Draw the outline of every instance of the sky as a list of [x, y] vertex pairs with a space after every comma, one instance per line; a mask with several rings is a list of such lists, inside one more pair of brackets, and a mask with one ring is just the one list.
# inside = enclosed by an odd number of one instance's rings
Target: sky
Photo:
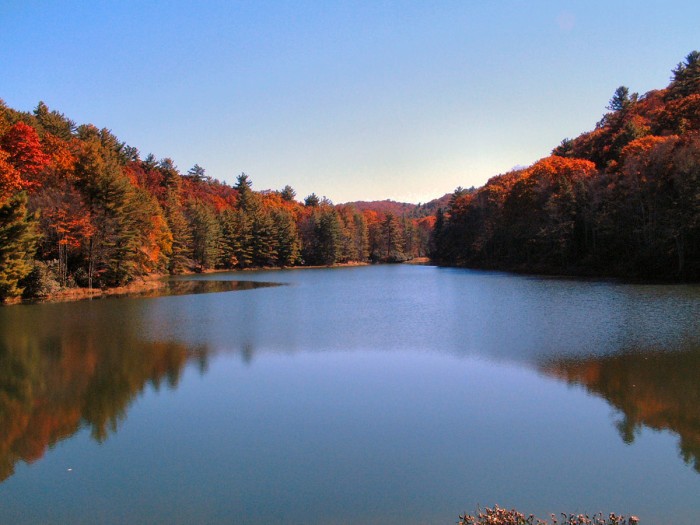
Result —
[[544, 158], [564, 139], [594, 128], [618, 85], [642, 93], [667, 86], [673, 67], [700, 44], [700, 1], [529, 0], [281, 1], [189, 1], [172, 0], [70, 1], [0, 0], [0, 99], [15, 110], [32, 111], [40, 100], [77, 122], [110, 129], [121, 141], [159, 158], [171, 157], [182, 173], [199, 163], [211, 177], [234, 184], [238, 173], [247, 173], [255, 190], [278, 189], [291, 184], [300, 199], [313, 192], [337, 202], [390, 199], [405, 202], [425, 202], [461, 187], [480, 186], [493, 176]]

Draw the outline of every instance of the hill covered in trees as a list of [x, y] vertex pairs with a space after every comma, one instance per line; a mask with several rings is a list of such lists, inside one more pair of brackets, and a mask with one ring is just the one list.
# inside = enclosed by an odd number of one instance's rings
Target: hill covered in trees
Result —
[[673, 70], [670, 84], [664, 89], [651, 91], [641, 96], [622, 86], [616, 90], [603, 117], [593, 130], [572, 139], [566, 139], [547, 157], [529, 167], [494, 177], [476, 191], [457, 190], [452, 196], [449, 205], [437, 213], [432, 240], [432, 256], [443, 264], [534, 272], [690, 280], [700, 279], [700, 53], [693, 51]]
[[170, 158], [142, 157], [137, 149], [122, 142], [108, 130], [76, 123], [40, 102], [32, 113], [13, 110], [0, 101], [0, 302], [21, 295], [28, 297], [44, 296], [67, 287], [111, 287], [123, 285], [144, 275], [220, 269], [325, 265], [355, 261], [399, 261], [426, 254], [432, 217], [359, 209], [351, 205], [335, 205], [312, 194], [300, 203], [290, 185], [278, 191], [253, 191], [249, 176], [240, 174], [234, 187], [212, 179], [199, 164], [181, 174]]
[[616, 90], [605, 114], [594, 130], [564, 141], [547, 157], [528, 167], [491, 178], [482, 188], [463, 190], [421, 205], [381, 201], [336, 205], [311, 193], [300, 203], [290, 185], [280, 190], [254, 191], [248, 175], [241, 174], [233, 186], [209, 177], [199, 164], [182, 174], [170, 158], [142, 157], [137, 149], [122, 142], [109, 131], [89, 124], [80, 125], [40, 102], [32, 112], [17, 111], [0, 102], [0, 302], [17, 296], [40, 297], [68, 287], [104, 288], [123, 285], [145, 275], [207, 270], [405, 260], [428, 253], [441, 264], [537, 272], [693, 280], [700, 279], [700, 53], [693, 51], [673, 71], [669, 86], [640, 96], [623, 86]]
[[414, 218], [423, 218], [429, 216], [434, 216], [438, 209], [447, 205], [452, 195], [448, 193], [440, 198], [434, 199], [426, 203], [418, 203], [418, 204], [398, 202], [389, 199], [378, 201], [357, 201], [346, 203], [362, 212], [369, 211], [374, 211], [381, 215], [392, 214], [396, 216]]

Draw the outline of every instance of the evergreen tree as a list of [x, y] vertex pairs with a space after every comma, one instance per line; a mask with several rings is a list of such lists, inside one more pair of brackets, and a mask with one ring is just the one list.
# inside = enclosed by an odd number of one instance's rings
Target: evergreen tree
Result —
[[219, 223], [213, 210], [200, 202], [193, 202], [188, 208], [188, 215], [192, 240], [192, 256], [198, 268], [201, 269], [213, 268], [217, 266], [220, 260], [221, 254], [222, 237]]
[[238, 193], [237, 209], [239, 213], [238, 218], [238, 238], [235, 243], [239, 246], [238, 264], [242, 267], [251, 266], [271, 266], [275, 264], [277, 256], [277, 244], [275, 224], [272, 217], [264, 207], [260, 196], [252, 191], [252, 182], [244, 172], [238, 176], [235, 188]]
[[608, 110], [613, 111], [622, 111], [626, 109], [632, 102], [629, 92], [629, 88], [625, 86], [619, 86], [615, 92], [607, 107]]
[[239, 258], [241, 251], [241, 241], [240, 236], [241, 228], [239, 223], [240, 211], [228, 208], [222, 211], [218, 216], [221, 235], [221, 265], [225, 268], [230, 269], [239, 266], [243, 266], [239, 262]]
[[339, 259], [339, 262], [346, 262], [352, 260], [356, 260], [354, 237], [355, 233], [352, 222], [352, 210], [344, 205], [335, 209], [339, 216], [341, 240], [341, 247]]
[[281, 196], [283, 200], [290, 202], [293, 202], [296, 195], [296, 194], [295, 190], [291, 187], [292, 186], [286, 185], [281, 192]]
[[306, 207], [309, 207], [314, 208], [319, 206], [320, 204], [320, 199], [315, 195], [317, 194], [313, 193], [311, 194], [305, 198], [304, 203]]
[[138, 226], [135, 220], [136, 203], [133, 199], [133, 189], [128, 180], [123, 174], [115, 155], [93, 139], [85, 144], [76, 165], [76, 184], [85, 197], [87, 207], [95, 229], [95, 234], [91, 237], [87, 252], [89, 286], [93, 285], [93, 279], [97, 279], [100, 285], [120, 285], [128, 282], [139, 273], [138, 259], [140, 247]]
[[67, 118], [62, 114], [56, 111], [49, 111], [48, 107], [44, 102], [40, 101], [34, 111], [34, 114], [41, 128], [47, 132], [65, 141], [70, 141], [76, 128], [75, 122]]
[[108, 284], [119, 286], [130, 282], [137, 276], [147, 273], [140, 263], [145, 231], [140, 229], [138, 201], [134, 189], [124, 177], [118, 177], [109, 195], [111, 205], [105, 208], [106, 214], [104, 245], [108, 252], [105, 276]]
[[[157, 165], [157, 170], [160, 174], [160, 186], [159, 193], [165, 201], [170, 200], [180, 206], [182, 206], [181, 191], [182, 193], [182, 178], [173, 161], [169, 158], [164, 158], [159, 161]], [[148, 158], [144, 163], [145, 167], [151, 166], [152, 160]]]
[[210, 177], [207, 177], [205, 173], [205, 169], [196, 163], [193, 167], [188, 170], [187, 175], [192, 181], [198, 182], [211, 181]]
[[385, 219], [382, 223], [382, 230], [384, 253], [384, 260], [391, 262], [397, 262], [405, 260], [405, 256], [403, 251], [401, 231], [396, 217], [392, 213], [387, 213]]
[[558, 146], [552, 150], [552, 154], [563, 157], [571, 157], [573, 154], [573, 140], [569, 138], [564, 138], [561, 142], [559, 146]]
[[245, 173], [241, 173], [237, 178], [237, 184], [233, 187], [237, 190], [238, 196], [238, 209], [246, 209], [248, 206], [248, 201], [253, 195], [252, 186], [252, 182]]
[[353, 215], [353, 224], [355, 233], [353, 238], [354, 244], [354, 260], [359, 261], [366, 261], [369, 256], [369, 239], [367, 223], [364, 217], [361, 213], [355, 212]]
[[0, 302], [23, 293], [19, 281], [29, 274], [32, 268], [32, 262], [36, 243], [35, 224], [34, 219], [27, 214], [27, 198], [25, 193], [18, 193], [0, 203]]
[[130, 228], [135, 231], [138, 244], [135, 273], [142, 274], [157, 272], [161, 272], [167, 269], [170, 257], [172, 253], [173, 237], [162, 208], [154, 196], [142, 188], [134, 187], [129, 191], [129, 206], [131, 210], [131, 223]]
[[365, 261], [368, 256], [368, 233], [366, 223], [363, 215], [357, 212], [355, 208], [351, 206], [340, 206], [335, 208], [339, 218], [341, 227], [341, 241], [342, 247], [339, 259], [340, 262], [354, 261]]
[[144, 168], [147, 170], [155, 169], [160, 164], [153, 153], [149, 153], [146, 157], [142, 162]]
[[251, 230], [250, 231], [251, 237], [252, 259], [253, 265], [262, 267], [274, 265], [277, 259], [277, 233], [274, 221], [271, 216], [261, 205], [257, 196], [253, 196], [257, 198], [251, 199], [251, 204], [246, 212], [248, 221], [250, 221]]
[[411, 259], [418, 253], [418, 234], [416, 226], [412, 220], [404, 217], [401, 221], [401, 228], [403, 232], [402, 243], [402, 250], [405, 257]]
[[276, 237], [276, 245], [277, 259], [276, 264], [279, 266], [291, 266], [297, 263], [300, 255], [300, 245], [296, 225], [291, 214], [283, 210], [275, 210], [272, 215]]
[[429, 257], [438, 261], [443, 261], [445, 258], [445, 246], [446, 230], [447, 228], [445, 214], [442, 207], [437, 209], [435, 223], [430, 236], [429, 247]]
[[686, 57], [684, 62], [679, 63], [673, 71], [672, 81], [669, 87], [669, 98], [679, 98], [700, 93], [700, 52], [696, 51], [691, 51]]
[[338, 261], [342, 252], [341, 229], [337, 213], [332, 207], [324, 206], [315, 217], [315, 240], [312, 259], [314, 264], [331, 265]]
[[171, 254], [169, 258], [167, 267], [169, 272], [172, 274], [182, 273], [191, 267], [191, 252], [192, 236], [189, 225], [179, 204], [175, 193], [171, 191], [164, 205], [163, 209], [166, 221], [172, 236], [172, 243]]

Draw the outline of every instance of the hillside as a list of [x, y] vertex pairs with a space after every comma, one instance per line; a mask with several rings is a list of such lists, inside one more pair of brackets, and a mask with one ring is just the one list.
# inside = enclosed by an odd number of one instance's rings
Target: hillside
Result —
[[51, 296], [77, 287], [106, 289], [123, 286], [148, 275], [224, 269], [325, 265], [352, 262], [401, 261], [425, 255], [433, 217], [428, 213], [396, 214], [359, 210], [353, 206], [336, 206], [311, 194], [300, 203], [290, 185], [280, 190], [256, 192], [248, 175], [240, 174], [234, 187], [211, 178], [198, 163], [182, 174], [170, 158], [142, 157], [139, 150], [119, 140], [110, 130], [89, 124], [79, 125], [61, 113], [40, 102], [32, 113], [13, 110], [0, 101], [0, 301]]
[[454, 195], [449, 207], [437, 213], [433, 241], [433, 257], [442, 264], [548, 273], [682, 280], [700, 280], [700, 53], [693, 51], [672, 72], [671, 82], [666, 88], [639, 95], [622, 86], [615, 91], [605, 114], [593, 130], [572, 139], [566, 139], [548, 156], [529, 167], [494, 177], [475, 192]]
[[353, 207], [362, 212], [369, 211], [373, 211], [381, 215], [392, 214], [396, 216], [416, 218], [420, 218], [434, 215], [439, 208], [446, 206], [449, 202], [451, 194], [447, 194], [439, 198], [434, 199], [426, 203], [417, 204], [397, 202], [389, 199], [377, 201], [357, 201], [345, 203], [345, 204]]
[[674, 69], [668, 87], [639, 95], [622, 86], [614, 92], [606, 113], [592, 131], [562, 141], [549, 156], [530, 166], [491, 178], [482, 188], [463, 189], [421, 205], [382, 200], [335, 205], [312, 194], [299, 202], [292, 187], [256, 193], [247, 174], [240, 174], [234, 187], [211, 178], [199, 164], [182, 174], [170, 159], [141, 154], [104, 128], [77, 123], [40, 102], [32, 112], [15, 111], [0, 101], [0, 302], [17, 297], [43, 297], [73, 287], [102, 288], [122, 286], [147, 275], [218, 269], [326, 265], [356, 261], [401, 261], [429, 254], [441, 264], [533, 272], [654, 279], [700, 280], [700, 53], [692, 52]]

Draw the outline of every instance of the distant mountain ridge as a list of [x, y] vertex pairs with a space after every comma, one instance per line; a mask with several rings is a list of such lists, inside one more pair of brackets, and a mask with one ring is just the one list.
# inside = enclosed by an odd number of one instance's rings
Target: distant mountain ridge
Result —
[[385, 215], [389, 213], [399, 217], [416, 218], [421, 218], [435, 214], [439, 208], [443, 208], [448, 205], [452, 194], [449, 193], [425, 203], [416, 204], [399, 202], [389, 199], [374, 201], [355, 201], [342, 204], [346, 206], [354, 206], [359, 212], [373, 211], [381, 215]]

